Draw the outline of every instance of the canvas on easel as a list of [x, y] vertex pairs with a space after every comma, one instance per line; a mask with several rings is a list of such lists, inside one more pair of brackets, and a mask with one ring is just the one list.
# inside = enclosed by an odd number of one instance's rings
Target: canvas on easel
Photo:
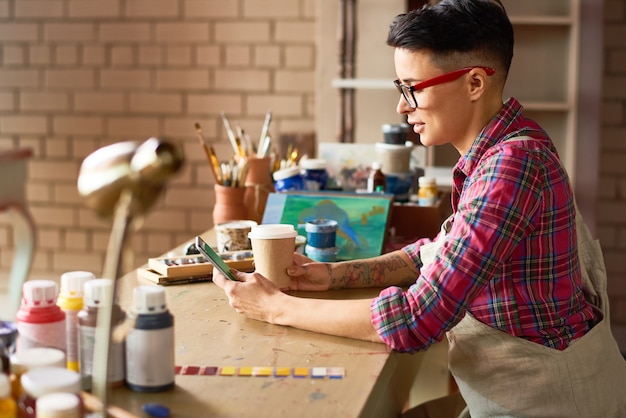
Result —
[[388, 224], [393, 201], [393, 195], [385, 194], [367, 194], [324, 192], [291, 192], [287, 193], [271, 193], [268, 197], [262, 222], [263, 224], [276, 223], [292, 224], [300, 234], [306, 236], [305, 227], [306, 222], [317, 219], [332, 219], [338, 223], [336, 243], [340, 250], [337, 256], [337, 261], [368, 258], [380, 255], [383, 251], [386, 241]]

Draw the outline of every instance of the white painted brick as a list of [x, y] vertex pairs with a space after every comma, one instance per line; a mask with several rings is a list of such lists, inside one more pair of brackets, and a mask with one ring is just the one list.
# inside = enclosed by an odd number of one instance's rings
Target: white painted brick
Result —
[[66, 137], [55, 137], [47, 136], [44, 146], [46, 158], [50, 158], [61, 159], [59, 158], [69, 159], [71, 156], [71, 151], [70, 140]]
[[74, 107], [77, 112], [105, 112], [120, 113], [126, 111], [124, 96], [124, 94], [117, 92], [77, 92], [74, 97]]
[[156, 66], [165, 63], [164, 54], [164, 48], [160, 46], [151, 46], [139, 45], [139, 63], [142, 65], [147, 65]]
[[134, 49], [129, 46], [119, 46], [111, 48], [111, 63], [114, 65], [132, 65], [135, 61], [135, 56]]
[[[167, 209], [157, 208], [150, 213], [146, 218], [142, 228], [148, 231], [160, 231], [162, 232], [167, 231], [174, 232], [181, 229], [181, 225], [186, 225], [186, 217], [183, 210]], [[202, 197], [198, 197], [199, 200]]]
[[78, 50], [77, 46], [73, 45], [72, 46], [66, 45], [61, 45], [56, 48], [56, 55], [55, 60], [57, 64], [62, 65], [74, 65], [78, 63]]
[[75, 223], [75, 212], [73, 208], [49, 207], [45, 208], [43, 207], [31, 206], [30, 208], [33, 216], [37, 223], [37, 225], [52, 227], [54, 226], [59, 227], [66, 225], [71, 225]]
[[30, 63], [36, 65], [38, 64], [43, 65], [49, 65], [52, 61], [51, 56], [52, 58], [52, 51], [50, 46], [44, 45], [33, 45], [29, 47], [28, 55]]
[[314, 48], [309, 46], [297, 46], [289, 47], [289, 46], [285, 48], [285, 61], [286, 67], [291, 68], [305, 68], [314, 69], [314, 65], [315, 53]]
[[103, 23], [99, 25], [99, 39], [105, 42], [117, 41], [124, 42], [133, 42], [148, 41], [150, 40], [151, 26], [149, 23], [131, 22], [112, 22], [110, 23]]
[[16, 108], [15, 103], [16, 103], [14, 93], [8, 92], [0, 92], [0, 111], [4, 112], [13, 110]]
[[207, 94], [189, 94], [187, 100], [187, 109], [191, 114], [219, 115], [220, 112], [224, 112], [227, 114], [240, 114], [243, 110], [243, 94], [219, 94], [209, 93]]
[[205, 42], [209, 40], [209, 25], [206, 23], [196, 23], [192, 22], [172, 23], [157, 23], [155, 28], [156, 40], [160, 42]]
[[248, 113], [252, 115], [265, 115], [270, 108], [274, 114], [285, 116], [298, 116], [302, 114], [302, 98], [297, 95], [258, 95], [256, 96], [248, 96], [247, 105]]
[[240, 70], [232, 69], [230, 70], [217, 70], [215, 73], [215, 86], [221, 90], [228, 90], [250, 92], [268, 91], [270, 87], [270, 74], [268, 71], [258, 70]]
[[98, 45], [84, 45], [82, 52], [82, 59], [84, 64], [91, 65], [100, 65], [106, 63], [105, 47]]
[[17, 115], [15, 116], [0, 116], [0, 130], [5, 133], [22, 134], [47, 134], [47, 118], [44, 116], [23, 116]]
[[48, 181], [65, 181], [75, 183], [78, 175], [80, 163], [76, 162], [73, 162], [65, 160], [32, 160], [29, 165], [29, 175], [33, 180]]
[[0, 17], [5, 18], [9, 17], [10, 13], [9, 2], [8, 0], [0, 0]]
[[206, 70], [166, 70], [157, 70], [156, 79], [157, 87], [163, 89], [191, 90], [198, 89], [207, 89], [209, 86], [209, 76]]
[[0, 26], [0, 42], [9, 42], [13, 41], [24, 42], [32, 42], [38, 40], [38, 28], [36, 24], [30, 23], [11, 23], [3, 22]]
[[240, 2], [229, 0], [183, 0], [184, 10], [184, 16], [191, 19], [202, 18], [229, 18], [239, 16], [239, 8], [238, 3]]
[[252, 52], [251, 48], [247, 46], [236, 45], [234, 46], [226, 47], [226, 66], [232, 66], [247, 67], [251, 65], [252, 59]]
[[21, 65], [25, 64], [25, 59], [26, 55], [25, 48], [21, 46], [11, 45], [5, 45], [2, 49], [2, 61], [5, 66], [12, 66]]
[[15, 12], [15, 16], [18, 18], [58, 18], [64, 16], [64, 2], [61, 0], [21, 0], [14, 2]]
[[295, 71], [279, 70], [274, 73], [276, 92], [313, 92], [315, 89], [315, 75], [314, 71]]
[[300, 2], [296, 1], [292, 1], [286, 2], [282, 0], [244, 0], [243, 5], [243, 10], [245, 18], [293, 18], [298, 17]]
[[66, 250], [62, 251], [54, 251], [52, 259], [52, 268], [58, 271], [72, 271], [76, 270], [85, 271], [92, 271], [97, 276], [101, 276], [102, 267], [104, 262], [104, 258], [103, 254], [74, 250]]
[[21, 69], [17, 70], [11, 69], [0, 69], [0, 88], [7, 88], [5, 87], [13, 88], [36, 87], [39, 85], [39, 78], [37, 70], [27, 69]]
[[120, 17], [120, 0], [109, 0], [105, 1], [97, 0], [68, 0], [69, 15], [70, 17], [83, 18], [95, 18]]
[[64, 22], [62, 23], [52, 23], [44, 24], [44, 39], [47, 41], [66, 41], [75, 42], [79, 40], [83, 42], [91, 41], [95, 39], [95, 24], [85, 23]]
[[85, 135], [98, 136], [104, 134], [104, 119], [100, 116], [55, 116], [53, 119], [53, 132], [58, 135], [62, 134], [73, 135]]
[[295, 43], [303, 43], [310, 44], [311, 39], [315, 39], [315, 26], [314, 22], [290, 21], [278, 21], [276, 24], [276, 39], [278, 42]]
[[221, 62], [220, 47], [213, 45], [204, 45], [196, 48], [195, 52], [196, 58], [196, 64], [203, 66], [216, 66], [222, 63]]
[[89, 87], [94, 87], [95, 83], [95, 74], [94, 70], [88, 69], [50, 69], [44, 72], [44, 82], [46, 86], [55, 88], [58, 87], [80, 88]]
[[147, 236], [147, 246], [143, 248], [145, 254], [143, 258], [144, 262], [150, 257], [156, 257], [170, 250], [177, 245], [171, 232], [150, 232], [146, 234]]
[[178, 94], [167, 94], [147, 93], [143, 94], [137, 93], [130, 95], [129, 106], [129, 110], [134, 113], [180, 113], [182, 110], [182, 97]]
[[159, 131], [159, 122], [157, 117], [111, 117], [107, 121], [107, 134], [112, 137], [126, 138], [124, 140], [144, 140], [150, 137], [157, 135]]
[[176, 188], [169, 188], [165, 194], [164, 201], [167, 207], [172, 208], [202, 208], [207, 209], [207, 213], [213, 207], [214, 203], [209, 198], [208, 193], [203, 193], [203, 191], [196, 188], [186, 188], [178, 187]]
[[96, 236], [103, 237], [104, 239], [104, 244], [103, 249], [106, 249], [106, 244], [111, 231], [111, 223], [110, 219], [106, 219], [101, 217], [94, 211], [90, 208], [84, 206], [78, 209], [78, 220], [73, 225], [83, 229], [87, 228], [94, 231], [93, 233], [94, 237], [94, 248], [96, 248]]
[[197, 211], [190, 211], [190, 223], [192, 226], [192, 231], [205, 231], [213, 227], [212, 211], [208, 213], [206, 210], [202, 211], [195, 210]]
[[126, 2], [125, 11], [126, 16], [131, 17], [145, 18], [164, 17], [171, 18], [178, 17], [179, 13], [178, 0], [131, 0], [133, 1]]
[[192, 50], [191, 46], [172, 45], [167, 47], [166, 52], [166, 64], [173, 67], [182, 66], [189, 66], [192, 62]]
[[210, 123], [198, 118], [195, 118], [190, 116], [182, 117], [169, 116], [164, 118], [163, 127], [163, 135], [173, 138], [182, 138], [186, 137], [195, 139], [197, 142], [195, 128], [194, 126], [196, 122], [200, 123], [205, 137], [210, 138], [214, 136], [212, 127]]
[[52, 184], [45, 182], [40, 182], [29, 180], [26, 190], [27, 201], [29, 202], [29, 205], [40, 203], [49, 204], [53, 202], [52, 193]]
[[281, 64], [281, 48], [277, 46], [263, 46], [256, 46], [254, 50], [254, 62], [255, 66], [260, 67], [279, 67]]
[[125, 70], [105, 69], [100, 72], [100, 86], [107, 88], [146, 88], [150, 86], [151, 80], [150, 72], [146, 70], [132, 69]]
[[253, 43], [267, 43], [270, 39], [270, 22], [230, 22], [226, 23], [218, 22], [215, 25], [215, 39], [219, 42], [235, 44], [236, 43], [248, 42]]

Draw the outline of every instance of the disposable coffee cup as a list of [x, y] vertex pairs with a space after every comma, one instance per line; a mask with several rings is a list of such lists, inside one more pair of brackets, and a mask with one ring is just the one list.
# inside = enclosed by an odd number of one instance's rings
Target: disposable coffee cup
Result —
[[251, 249], [251, 244], [248, 235], [252, 227], [257, 225], [257, 222], [250, 220], [234, 220], [220, 223], [215, 226], [217, 246], [218, 253], [234, 251], [242, 251]]
[[293, 264], [293, 254], [295, 250], [295, 243], [297, 232], [291, 224], [263, 224], [261, 225], [253, 226], [248, 236], [251, 242], [254, 259], [255, 271], [259, 273], [277, 285], [280, 289], [289, 287], [290, 281], [290, 277], [287, 273], [287, 268]]

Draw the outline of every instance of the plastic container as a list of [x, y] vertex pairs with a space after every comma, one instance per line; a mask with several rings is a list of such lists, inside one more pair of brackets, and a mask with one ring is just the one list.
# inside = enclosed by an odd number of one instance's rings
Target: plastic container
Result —
[[305, 250], [306, 256], [310, 258], [315, 261], [322, 262], [335, 262], [339, 249], [338, 247], [319, 248], [306, 245]]
[[413, 143], [409, 141], [399, 145], [378, 142], [375, 145], [377, 156], [377, 160], [382, 164], [382, 169], [385, 174], [390, 173], [401, 173], [410, 171], [410, 165], [411, 155], [413, 148]]
[[409, 131], [410, 125], [406, 124], [384, 124], [381, 126], [383, 134], [384, 143], [398, 145], [404, 145], [406, 141], [407, 135]]
[[53, 347], [66, 351], [66, 315], [56, 304], [58, 296], [58, 288], [56, 282], [49, 280], [32, 280], [24, 282], [22, 303], [16, 315], [16, 322], [18, 334], [17, 351], [35, 347]]
[[294, 191], [305, 190], [305, 185], [304, 180], [300, 173], [300, 168], [296, 166], [279, 170], [273, 173], [275, 191], [279, 192]]
[[75, 395], [67, 393], [52, 393], [43, 396], [37, 399], [36, 404], [37, 418], [82, 418], [80, 399]]
[[66, 356], [64, 352], [56, 348], [38, 347], [23, 350], [19, 352], [12, 354], [10, 359], [11, 365], [11, 372], [15, 377], [12, 383], [12, 395], [17, 400], [22, 393], [21, 380], [22, 375], [31, 370], [40, 368], [53, 367], [62, 368], [66, 366]]
[[335, 247], [336, 238], [337, 222], [330, 219], [315, 219], [317, 220], [310, 221], [305, 224], [305, 230], [307, 233], [307, 242], [309, 247], [324, 248]]
[[157, 392], [173, 388], [175, 383], [174, 327], [174, 319], [167, 307], [165, 297], [165, 290], [161, 287], [144, 285], [133, 288], [133, 310], [136, 315], [136, 321], [134, 329], [130, 331], [126, 341], [126, 352], [127, 386], [132, 390], [140, 392]]
[[9, 377], [5, 374], [0, 373], [0, 418], [17, 418], [17, 405], [15, 401], [11, 395], [11, 387]]
[[438, 191], [435, 178], [422, 176], [418, 180], [419, 189], [418, 192], [418, 204], [422, 206], [431, 206], [436, 204], [438, 199]]
[[299, 162], [304, 180], [304, 186], [306, 190], [313, 191], [325, 190], [328, 182], [329, 175], [327, 171], [327, 162], [323, 159], [314, 159], [304, 158]]
[[84, 286], [87, 281], [95, 279], [95, 274], [85, 271], [72, 271], [61, 274], [61, 286], [57, 304], [65, 313], [66, 317], [66, 346], [67, 368], [74, 371], [79, 371], [78, 346], [78, 313], [83, 307], [83, 302]]
[[367, 191], [370, 193], [384, 193], [386, 189], [386, 177], [382, 170], [382, 164], [376, 161], [372, 163], [371, 170], [367, 183]]
[[0, 321], [0, 367], [1, 365], [0, 373], [9, 374], [10, 372], [10, 355], [14, 352], [17, 335], [17, 330], [14, 322], [4, 321]]
[[386, 174], [386, 189], [387, 193], [394, 194], [394, 202], [408, 202], [415, 177], [413, 172], [409, 172], [405, 173], [390, 173]]
[[81, 412], [81, 417], [84, 410], [84, 406], [79, 395], [81, 390], [80, 374], [65, 368], [49, 367], [27, 371], [21, 378], [21, 384], [24, 391], [17, 401], [18, 409], [18, 415], [22, 418], [37, 418], [37, 412], [36, 405], [37, 400], [48, 394], [57, 393], [63, 393], [73, 395], [79, 403], [79, 409]]
[[[107, 302], [105, 298], [107, 294], [106, 288], [112, 286], [112, 279], [100, 278], [86, 282], [84, 288], [84, 307], [78, 314], [80, 350], [79, 361], [83, 390], [90, 390], [92, 385], [93, 361], [97, 320], [99, 307]], [[107, 381], [113, 388], [123, 385], [125, 381], [125, 341], [118, 342], [111, 341], [109, 356], [109, 366], [107, 370]], [[125, 320], [125, 312], [115, 302], [112, 307], [112, 327], [119, 325]]]

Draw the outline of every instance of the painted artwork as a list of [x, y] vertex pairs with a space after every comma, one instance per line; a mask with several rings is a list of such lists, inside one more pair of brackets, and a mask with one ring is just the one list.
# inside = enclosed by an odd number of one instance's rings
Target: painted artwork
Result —
[[277, 223], [292, 224], [297, 230], [300, 235], [306, 236], [305, 227], [306, 222], [318, 219], [332, 219], [338, 223], [336, 241], [336, 245], [340, 248], [336, 260], [346, 260], [368, 258], [380, 255], [384, 247], [392, 202], [394, 196], [381, 194], [331, 193], [319, 193], [296, 192], [292, 193], [271, 193], [268, 198], [262, 224]]

